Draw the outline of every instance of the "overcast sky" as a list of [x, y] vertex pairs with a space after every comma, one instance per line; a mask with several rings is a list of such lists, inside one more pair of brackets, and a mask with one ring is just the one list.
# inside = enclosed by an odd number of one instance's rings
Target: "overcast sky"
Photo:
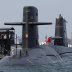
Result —
[[[39, 41], [43, 41], [44, 40], [46, 35], [49, 36], [54, 36], [54, 34], [55, 28], [54, 30], [55, 26], [55, 20], [59, 15], [60, 13], [67, 21], [67, 25], [66, 23], [67, 30], [67, 34], [68, 38], [71, 38], [72, 26], [72, 0], [0, 0], [0, 27], [8, 27], [3, 25], [5, 24], [3, 23], [8, 22], [21, 22], [23, 17], [23, 7], [26, 6], [34, 6], [38, 8], [39, 18], [38, 17], [39, 22], [51, 22], [54, 24], [47, 26], [39, 26]], [[16, 32], [18, 35], [19, 37], [21, 34], [21, 27], [15, 27], [16, 31]]]

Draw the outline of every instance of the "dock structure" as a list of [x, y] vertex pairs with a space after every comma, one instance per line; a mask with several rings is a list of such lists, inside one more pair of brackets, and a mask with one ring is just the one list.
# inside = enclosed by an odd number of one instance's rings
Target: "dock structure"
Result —
[[15, 33], [13, 32], [15, 32], [13, 27], [11, 28], [0, 28], [0, 57], [3, 57], [5, 55], [10, 55], [11, 45], [15, 44], [14, 43], [14, 37]]

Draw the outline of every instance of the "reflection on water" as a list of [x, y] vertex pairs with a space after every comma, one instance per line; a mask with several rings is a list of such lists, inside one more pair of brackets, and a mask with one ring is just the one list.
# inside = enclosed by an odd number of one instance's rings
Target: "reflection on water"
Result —
[[72, 54], [67, 54], [69, 55], [65, 55], [61, 56], [63, 60], [62, 64], [61, 62], [54, 63], [50, 63], [47, 65], [37, 65], [39, 66], [35, 65], [37, 66], [33, 65], [32, 66], [30, 65], [29, 65], [25, 66], [27, 65], [23, 66], [1, 66], [0, 68], [0, 72], [72, 72]]

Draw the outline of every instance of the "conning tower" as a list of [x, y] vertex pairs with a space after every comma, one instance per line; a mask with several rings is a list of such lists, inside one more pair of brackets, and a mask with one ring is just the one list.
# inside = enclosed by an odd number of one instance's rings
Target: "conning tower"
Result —
[[28, 48], [34, 48], [39, 46], [38, 39], [38, 27], [36, 26], [41, 25], [50, 25], [53, 23], [49, 22], [38, 22], [38, 11], [36, 7], [32, 6], [25, 6], [23, 9], [23, 22], [19, 22], [9, 23], [5, 23], [5, 25], [17, 25], [22, 26], [22, 47], [23, 49]]
[[55, 32], [55, 37], [57, 37], [54, 42], [55, 45], [68, 46], [67, 40], [67, 36], [66, 25], [66, 21], [61, 15], [61, 13], [59, 17], [59, 18], [56, 19]]

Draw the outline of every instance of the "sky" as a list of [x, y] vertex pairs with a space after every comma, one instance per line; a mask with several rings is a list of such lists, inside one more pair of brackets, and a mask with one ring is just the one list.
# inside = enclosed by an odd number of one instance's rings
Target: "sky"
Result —
[[[52, 22], [52, 25], [44, 26], [38, 26], [39, 34], [39, 42], [44, 41], [45, 39], [46, 34], [49, 38], [49, 36], [54, 36], [55, 32], [55, 21], [57, 17], [58, 19], [60, 13], [63, 17], [64, 18], [66, 19], [67, 23], [66, 22], [67, 33], [67, 37], [70, 38], [71, 38], [72, 26], [72, 7], [71, 9], [72, 5], [72, 0], [0, 0], [0, 28], [3, 27], [3, 28], [6, 27], [13, 27], [11, 26], [5, 26], [4, 23], [9, 22], [22, 22], [23, 18], [22, 20], [23, 16], [23, 7], [26, 6], [34, 6], [38, 8], [38, 21], [41, 22]], [[22, 31], [21, 27], [13, 26], [16, 30], [16, 34], [19, 36], [21, 36]]]

